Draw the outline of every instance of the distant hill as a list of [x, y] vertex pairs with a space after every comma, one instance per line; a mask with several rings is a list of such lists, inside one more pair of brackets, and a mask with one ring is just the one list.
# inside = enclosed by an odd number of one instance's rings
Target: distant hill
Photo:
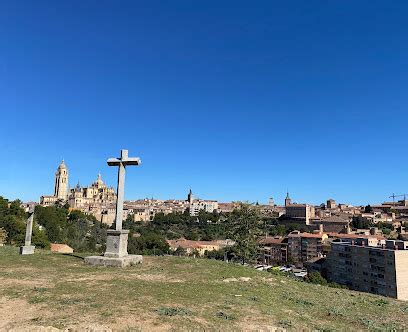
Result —
[[143, 265], [125, 269], [101, 268], [85, 266], [81, 258], [42, 251], [32, 256], [19, 256], [16, 248], [0, 246], [0, 330], [14, 328], [54, 327], [59, 329], [74, 328], [141, 330], [196, 329], [241, 330], [281, 328], [286, 329], [299, 329], [304, 328], [324, 330], [341, 329], [374, 329], [387, 330], [408, 328], [408, 303], [373, 295], [309, 284], [245, 267], [212, 260], [174, 257], [146, 257]]

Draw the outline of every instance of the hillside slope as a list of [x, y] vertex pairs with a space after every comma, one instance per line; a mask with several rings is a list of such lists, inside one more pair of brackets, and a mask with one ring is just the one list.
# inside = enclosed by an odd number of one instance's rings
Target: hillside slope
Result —
[[240, 266], [211, 260], [170, 257], [146, 257], [143, 266], [124, 269], [101, 268], [85, 266], [81, 258], [40, 252], [32, 256], [18, 256], [16, 248], [0, 248], [0, 329], [46, 326], [51, 326], [62, 329], [66, 328], [107, 327], [114, 329], [138, 330], [195, 329], [226, 329], [231, 330], [266, 329], [276, 327], [291, 329], [307, 328], [316, 329], [408, 329], [408, 303], [367, 294], [309, 284]]

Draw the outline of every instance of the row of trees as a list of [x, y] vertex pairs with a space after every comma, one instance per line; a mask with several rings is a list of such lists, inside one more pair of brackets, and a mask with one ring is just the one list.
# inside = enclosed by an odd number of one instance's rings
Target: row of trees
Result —
[[[47, 207], [37, 206], [35, 209], [34, 220], [32, 242], [36, 247], [43, 248], [48, 248], [50, 243], [65, 243], [69, 245], [76, 251], [103, 251], [105, 246], [107, 226], [97, 221], [94, 217], [77, 210], [70, 211], [68, 205], [62, 205], [58, 201], [56, 205]], [[0, 228], [4, 230], [7, 235], [5, 243], [13, 245], [20, 245], [24, 243], [26, 226], [26, 220], [28, 215], [21, 207], [21, 201], [17, 200], [10, 202], [2, 197], [0, 197]]]
[[204, 211], [200, 211], [199, 215], [194, 217], [189, 215], [188, 211], [182, 213], [178, 212], [165, 215], [164, 213], [157, 213], [152, 221], [148, 223], [141, 223], [135, 224], [132, 220], [132, 216], [129, 216], [125, 224], [125, 228], [129, 229], [142, 234], [150, 232], [157, 233], [168, 239], [172, 239], [185, 238], [191, 240], [211, 240], [223, 238], [225, 231], [225, 224], [221, 221], [225, 220], [225, 216], [217, 213], [208, 213]]
[[[3, 237], [3, 242], [7, 244], [20, 245], [24, 243], [25, 237], [26, 223], [27, 215], [21, 207], [21, 201], [17, 200], [9, 202], [8, 200], [0, 196], [0, 229], [2, 229]], [[43, 248], [49, 246], [49, 241], [45, 232], [41, 229], [36, 222], [33, 227], [32, 243], [38, 247]]]
[[[258, 207], [247, 204], [243, 204], [237, 209], [228, 214], [208, 213], [201, 210], [198, 217], [193, 217], [187, 213], [176, 213], [165, 215], [161, 213], [157, 214], [153, 220], [148, 223], [133, 223], [131, 215], [124, 223], [124, 228], [130, 229], [129, 245], [129, 253], [154, 254], [164, 254], [169, 252], [169, 248], [165, 239], [172, 239], [185, 238], [191, 240], [202, 240], [231, 239], [236, 242], [233, 247], [215, 252], [209, 252], [205, 255], [209, 258], [225, 259], [223, 257], [234, 257], [238, 259], [243, 263], [255, 257], [257, 252], [258, 242], [259, 236], [264, 233], [265, 228], [272, 228], [276, 226], [276, 234], [287, 231], [284, 227], [276, 225], [276, 220], [268, 220], [261, 217]], [[175, 254], [180, 255], [184, 254], [183, 250], [179, 249]]]

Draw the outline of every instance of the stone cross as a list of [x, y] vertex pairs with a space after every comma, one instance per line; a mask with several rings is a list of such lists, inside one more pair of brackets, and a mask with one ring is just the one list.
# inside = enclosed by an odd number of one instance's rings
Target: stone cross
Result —
[[26, 226], [25, 245], [20, 247], [20, 254], [24, 255], [29, 254], [33, 254], [34, 252], [35, 246], [31, 246], [32, 232], [34, 215], [34, 211], [35, 210], [31, 209], [29, 218], [27, 220]]
[[109, 166], [118, 166], [118, 172], [117, 191], [116, 214], [115, 220], [116, 226], [116, 230], [118, 231], [122, 230], [123, 209], [124, 199], [125, 170], [126, 166], [130, 165], [136, 165], [136, 166], [141, 164], [140, 158], [134, 158], [128, 157], [128, 150], [121, 149], [121, 158], [109, 158], [107, 162]]
[[107, 162], [109, 166], [118, 166], [117, 200], [116, 205], [116, 217], [115, 222], [116, 226], [115, 230], [111, 229], [107, 230], [106, 249], [103, 256], [90, 256], [85, 258], [85, 263], [92, 265], [112, 266], [121, 267], [129, 266], [139, 264], [143, 262], [143, 256], [139, 255], [129, 255], [127, 251], [128, 239], [129, 230], [123, 230], [122, 227], [123, 212], [124, 196], [125, 170], [126, 166], [131, 165], [140, 165], [141, 163], [140, 158], [132, 158], [128, 157], [128, 150], [121, 150], [121, 154], [120, 158], [109, 158]]

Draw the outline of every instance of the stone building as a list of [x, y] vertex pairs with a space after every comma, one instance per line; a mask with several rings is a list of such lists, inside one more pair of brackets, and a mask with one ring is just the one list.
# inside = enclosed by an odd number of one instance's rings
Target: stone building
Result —
[[191, 190], [190, 188], [190, 190], [187, 199], [188, 204], [189, 202], [189, 211], [191, 216], [197, 216], [201, 210], [211, 213], [218, 210], [218, 201], [213, 200], [209, 200], [195, 199]]
[[101, 174], [98, 174], [96, 181], [90, 185], [86, 187], [81, 187], [79, 182], [75, 188], [70, 189], [68, 199], [69, 206], [75, 209], [81, 209], [86, 208], [91, 205], [107, 205], [116, 202], [116, 194], [114, 188], [106, 186], [102, 179]]
[[41, 196], [40, 200], [40, 204], [44, 206], [49, 206], [55, 204], [59, 199], [63, 202], [68, 202], [69, 206], [74, 209], [78, 209], [84, 212], [93, 214], [110, 204], [114, 203], [116, 200], [116, 194], [113, 187], [107, 187], [103, 181], [100, 174], [98, 174], [96, 181], [89, 186], [85, 187], [81, 187], [78, 182], [76, 187], [70, 189], [68, 180], [69, 178], [69, 172], [64, 160], [63, 160], [58, 167], [55, 174], [54, 189], [54, 196]]
[[309, 223], [311, 226], [315, 226], [319, 228], [319, 230], [322, 225], [323, 232], [327, 232], [346, 233], [350, 231], [351, 216], [346, 214], [341, 215], [332, 215], [328, 217], [320, 217], [310, 218]]
[[292, 201], [290, 197], [289, 198], [289, 193], [288, 191], [285, 199], [285, 207], [286, 207], [292, 204]]
[[56, 172], [55, 177], [54, 196], [62, 200], [67, 200], [69, 182], [68, 181], [68, 169], [65, 164], [63, 159]]
[[190, 255], [197, 251], [199, 256], [204, 256], [206, 252], [216, 251], [226, 247], [235, 244], [229, 240], [225, 240], [203, 241], [195, 241], [183, 239], [179, 239], [177, 240], [166, 240], [168, 244], [171, 251], [176, 251], [179, 247], [185, 250], [186, 254]]
[[67, 201], [68, 196], [68, 192], [69, 182], [68, 183], [69, 175], [68, 169], [65, 164], [64, 160], [62, 160], [56, 171], [55, 175], [54, 186], [54, 195], [50, 196], [41, 196], [40, 200], [40, 204], [44, 206], [48, 206], [53, 205], [59, 200], [63, 201]]
[[286, 208], [285, 217], [291, 219], [300, 221], [305, 222], [306, 226], [310, 224], [310, 219], [315, 217], [315, 210], [314, 206], [307, 204], [293, 204], [286, 206]]
[[327, 203], [326, 205], [328, 209], [336, 209], [337, 207], [335, 200], [331, 199], [329, 199], [328, 198]]

